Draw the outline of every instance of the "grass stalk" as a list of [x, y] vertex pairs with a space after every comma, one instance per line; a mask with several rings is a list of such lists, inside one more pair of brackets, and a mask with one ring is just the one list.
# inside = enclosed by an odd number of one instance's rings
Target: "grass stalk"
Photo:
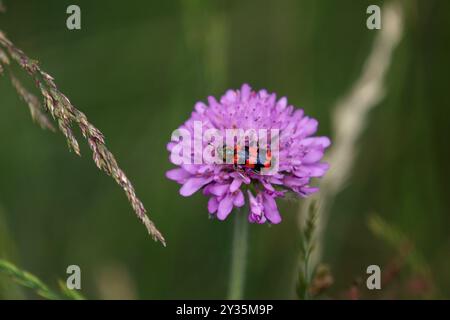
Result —
[[20, 97], [26, 102], [30, 109], [33, 119], [43, 128], [54, 129], [45, 112], [50, 113], [57, 124], [59, 129], [65, 136], [70, 150], [80, 156], [80, 150], [78, 142], [73, 132], [73, 127], [78, 127], [86, 140], [92, 152], [94, 162], [99, 169], [113, 178], [118, 185], [122, 188], [139, 220], [143, 223], [154, 240], [160, 242], [165, 246], [166, 242], [163, 236], [146, 214], [146, 209], [136, 194], [133, 185], [119, 166], [114, 156], [106, 147], [104, 135], [88, 120], [85, 114], [78, 110], [58, 88], [52, 76], [42, 70], [38, 62], [29, 58], [23, 51], [19, 49], [0, 31], [0, 74], [4, 72], [4, 67], [9, 65], [11, 60], [15, 62], [32, 77], [44, 100], [43, 110], [37, 97], [28, 92], [25, 88], [13, 74], [9, 72], [12, 83]]
[[0, 259], [0, 272], [5, 274], [13, 279], [17, 283], [34, 291], [38, 295], [46, 299], [53, 300], [58, 300], [63, 298], [58, 294], [52, 290], [39, 279], [35, 276], [27, 272], [20, 269], [13, 264], [7, 261]]

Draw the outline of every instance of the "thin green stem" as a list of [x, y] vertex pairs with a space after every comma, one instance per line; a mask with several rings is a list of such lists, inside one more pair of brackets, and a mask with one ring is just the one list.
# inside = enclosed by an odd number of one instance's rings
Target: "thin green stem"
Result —
[[5, 260], [0, 259], [0, 273], [3, 273], [11, 277], [15, 282], [28, 288], [34, 290], [35, 293], [42, 297], [46, 299], [53, 300], [57, 300], [61, 299], [61, 296], [53, 291], [38, 278], [35, 276], [27, 272], [20, 269], [13, 264]]
[[309, 300], [309, 290], [311, 279], [310, 280], [309, 269], [309, 262], [310, 252], [309, 248], [306, 248], [307, 251], [306, 251], [304, 263], [304, 269], [305, 283], [305, 287], [306, 289], [304, 293], [304, 300]]
[[239, 300], [243, 298], [245, 277], [247, 258], [247, 249], [248, 245], [247, 241], [248, 225], [246, 218], [246, 211], [242, 210], [237, 210], [234, 215], [235, 216], [233, 238], [232, 246], [231, 269], [229, 286], [228, 299], [231, 300]]

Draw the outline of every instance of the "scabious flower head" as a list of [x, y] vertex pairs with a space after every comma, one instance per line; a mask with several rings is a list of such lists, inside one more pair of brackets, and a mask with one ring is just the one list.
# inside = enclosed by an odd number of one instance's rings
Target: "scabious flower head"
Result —
[[[171, 155], [170, 160], [179, 167], [166, 172], [166, 176], [182, 185], [180, 194], [187, 197], [201, 190], [205, 196], [209, 197], [208, 212], [221, 220], [226, 219], [234, 207], [242, 207], [247, 201], [249, 210], [248, 215], [249, 222], [262, 224], [267, 222], [273, 224], [281, 223], [281, 219], [276, 202], [277, 198], [284, 197], [287, 192], [292, 192], [303, 198], [319, 190], [310, 186], [311, 178], [323, 176], [328, 169], [328, 164], [321, 161], [325, 150], [331, 143], [327, 137], [314, 137], [319, 121], [304, 115], [304, 111], [289, 105], [285, 97], [277, 100], [276, 95], [265, 90], [254, 91], [245, 83], [240, 90], [228, 90], [218, 102], [214, 97], [208, 97], [208, 103], [198, 102], [191, 116], [179, 129], [186, 133], [183, 137], [184, 143], [188, 142], [187, 153], [183, 155], [183, 160], [196, 158], [196, 161], [179, 161], [179, 145], [181, 138], [177, 135], [172, 135], [172, 140], [167, 147]], [[221, 140], [217, 148], [217, 136], [225, 137], [229, 129], [245, 131], [269, 132], [270, 140], [263, 148], [259, 139], [253, 151], [246, 139], [240, 149]], [[213, 148], [211, 140], [199, 137], [196, 131], [216, 133]], [[202, 162], [208, 148], [215, 161]], [[231, 149], [231, 162], [221, 163], [227, 153]], [[263, 173], [268, 165], [277, 169]], [[250, 162], [252, 151], [255, 156], [256, 161]], [[244, 161], [237, 161], [238, 154]]]

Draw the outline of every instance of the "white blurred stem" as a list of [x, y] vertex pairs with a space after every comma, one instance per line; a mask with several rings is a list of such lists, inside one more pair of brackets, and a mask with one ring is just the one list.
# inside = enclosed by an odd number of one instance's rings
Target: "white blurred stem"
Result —
[[316, 233], [318, 241], [311, 259], [313, 265], [320, 261], [323, 248], [323, 235], [328, 219], [329, 210], [335, 197], [344, 186], [351, 172], [357, 150], [357, 142], [366, 126], [369, 113], [384, 97], [384, 80], [391, 63], [393, 53], [401, 39], [403, 31], [403, 11], [399, 2], [391, 1], [382, 8], [382, 28], [372, 32], [377, 32], [372, 49], [368, 56], [360, 76], [346, 95], [336, 103], [332, 117], [334, 130], [333, 145], [326, 160], [330, 165], [330, 170], [320, 183], [321, 192], [314, 197], [303, 202], [299, 211], [299, 221], [301, 227], [305, 218], [307, 209], [314, 198], [318, 199], [317, 226]]

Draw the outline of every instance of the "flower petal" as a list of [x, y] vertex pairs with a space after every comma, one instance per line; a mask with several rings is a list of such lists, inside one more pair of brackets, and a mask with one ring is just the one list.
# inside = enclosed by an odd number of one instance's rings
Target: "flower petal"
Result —
[[291, 187], [295, 187], [302, 186], [308, 183], [309, 181], [309, 177], [306, 177], [298, 178], [294, 176], [286, 176], [283, 181], [286, 186]]
[[310, 137], [302, 140], [302, 144], [305, 146], [319, 146], [323, 148], [326, 148], [330, 146], [331, 142], [329, 138], [327, 137]]
[[210, 214], [215, 213], [217, 211], [219, 204], [216, 197], [211, 197], [208, 202], [208, 210]]
[[272, 196], [265, 194], [264, 197], [264, 214], [267, 219], [273, 224], [277, 224], [281, 222], [282, 219], [279, 213], [275, 200]]
[[220, 220], [225, 220], [227, 217], [231, 212], [233, 208], [233, 202], [234, 198], [232, 194], [227, 194], [224, 199], [221, 200], [218, 207], [217, 218]]
[[241, 100], [243, 101], [247, 101], [249, 98], [251, 94], [251, 87], [247, 84], [243, 84], [241, 88]]
[[313, 149], [307, 153], [303, 159], [303, 163], [305, 164], [309, 164], [314, 163], [318, 161], [322, 158], [324, 154], [323, 150]]
[[191, 174], [181, 168], [175, 168], [177, 169], [173, 169], [166, 172], [166, 177], [169, 179], [182, 183], [184, 183], [188, 177], [189, 178], [191, 175]]
[[230, 187], [230, 192], [234, 192], [239, 189], [242, 183], [242, 179], [238, 178], [235, 178], [231, 184]]
[[229, 189], [230, 185], [228, 184], [224, 184], [214, 183], [216, 184], [211, 184], [206, 187], [204, 191], [206, 192], [203, 192], [207, 195], [211, 194], [219, 197], [224, 195]]
[[244, 206], [245, 202], [244, 196], [241, 190], [237, 190], [239, 191], [235, 194], [233, 202], [234, 206], [239, 207], [240, 207]]
[[203, 177], [195, 177], [187, 180], [184, 184], [180, 190], [180, 194], [185, 197], [190, 196], [203, 187], [203, 186], [212, 181], [211, 177], [207, 178]]
[[300, 166], [294, 172], [295, 176], [302, 178], [303, 177], [321, 177], [326, 173], [329, 168], [329, 167], [328, 163], [316, 163], [316, 164]]
[[304, 119], [308, 119], [305, 122], [304, 126], [302, 127], [303, 131], [303, 133], [305, 136], [309, 136], [313, 134], [317, 131], [318, 126], [318, 122], [316, 119], [312, 118], [305, 117]]
[[303, 196], [307, 196], [311, 194], [315, 193], [319, 191], [319, 188], [315, 187], [302, 187], [301, 189], [300, 187], [300, 192]]

